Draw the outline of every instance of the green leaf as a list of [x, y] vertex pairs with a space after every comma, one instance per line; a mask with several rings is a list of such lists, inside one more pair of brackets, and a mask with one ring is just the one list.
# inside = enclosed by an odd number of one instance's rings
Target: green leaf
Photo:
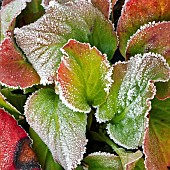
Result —
[[37, 157], [42, 169], [45, 170], [63, 170], [63, 168], [55, 161], [54, 160], [51, 153], [48, 148], [47, 146], [36, 133], [32, 128], [29, 128], [29, 134], [32, 140], [33, 140], [33, 144], [32, 146], [37, 156]]
[[11, 105], [1, 93], [0, 91], [0, 108], [3, 108], [11, 114], [17, 119], [15, 120], [20, 120], [22, 117], [21, 113], [13, 106]]
[[53, 83], [54, 77], [56, 77], [56, 72], [62, 56], [60, 49], [69, 39], [75, 39], [82, 42], [90, 42], [91, 46], [96, 46], [102, 53], [106, 53], [109, 59], [111, 59], [117, 47], [117, 38], [113, 26], [110, 21], [106, 20], [104, 16], [90, 3], [84, 1], [73, 2], [69, 2], [65, 4], [62, 4], [52, 1], [48, 7], [45, 14], [39, 19], [35, 22], [29, 25], [23, 27], [19, 29], [15, 29], [15, 35], [18, 46], [23, 50], [26, 56], [35, 69], [38, 73], [41, 78], [41, 84], [48, 84]]
[[127, 62], [122, 63], [118, 63], [114, 65], [113, 73], [113, 77], [114, 82], [110, 90], [110, 93], [106, 102], [98, 108], [96, 115], [98, 122], [104, 122], [108, 121], [107, 129], [111, 139], [116, 143], [126, 148], [131, 149], [136, 148], [142, 144], [145, 126], [146, 126], [147, 120], [146, 116], [151, 107], [150, 104], [150, 99], [154, 99], [153, 98], [156, 92], [155, 87], [153, 83], [159, 81], [167, 81], [170, 77], [170, 69], [165, 60], [161, 55], [151, 53], [147, 53], [143, 55], [143, 56], [139, 54], [132, 58]]
[[74, 40], [70, 40], [63, 48], [64, 52], [66, 56], [62, 58], [62, 61], [59, 67], [58, 72], [57, 82], [59, 83], [59, 91], [61, 100], [70, 108], [76, 111], [84, 112], [89, 113], [91, 109], [90, 105], [95, 106], [99, 105], [105, 101], [111, 84], [111, 78], [110, 72], [111, 72], [109, 63], [107, 60], [105, 55], [103, 55], [94, 47], [91, 48], [89, 44], [80, 43]]
[[12, 1], [4, 6], [2, 6], [2, 8], [0, 12], [1, 19], [0, 17], [1, 25], [0, 42], [2, 42], [4, 38], [5, 38], [9, 31], [12, 31], [14, 27], [16, 18], [26, 6], [26, 2], [30, 2], [32, 0], [22, 0], [24, 1], [19, 0], [15, 0], [13, 1]]
[[157, 169], [166, 170], [170, 168], [170, 98], [162, 101], [155, 98], [152, 102], [152, 109], [150, 112], [150, 116], [149, 125], [146, 130], [145, 134], [144, 147], [144, 152], [146, 157], [145, 164], [148, 170], [149, 169]]
[[36, 132], [45, 144], [47, 145], [53, 156], [54, 160], [61, 164], [65, 168], [63, 169], [69, 170], [75, 168], [79, 164], [83, 157], [85, 150], [85, 146], [87, 142], [85, 134], [86, 131], [87, 117], [84, 113], [74, 112], [66, 107], [66, 106], [62, 104], [58, 97], [53, 90], [49, 88], [40, 89], [40, 90], [36, 92], [27, 100], [25, 108], [25, 113], [26, 119], [35, 132]]
[[121, 16], [119, 19], [117, 30], [117, 31], [119, 38], [120, 43], [119, 44], [119, 48], [123, 56], [125, 57], [125, 52], [128, 40], [130, 39], [130, 35], [131, 36], [142, 26], [147, 23], [155, 21], [155, 22], [162, 21], [168, 21], [170, 17], [170, 11], [169, 13], [170, 5], [169, 0], [149, 0], [151, 1], [145, 0], [128, 0], [127, 2], [126, 0], [122, 10]]
[[88, 170], [121, 170], [123, 169], [120, 158], [119, 157], [112, 154], [101, 152], [96, 152], [98, 153], [93, 153], [89, 155], [83, 159], [84, 167], [87, 167]]

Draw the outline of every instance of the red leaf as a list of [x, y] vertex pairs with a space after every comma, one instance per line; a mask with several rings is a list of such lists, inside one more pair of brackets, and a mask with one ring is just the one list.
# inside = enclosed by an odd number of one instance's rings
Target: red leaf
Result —
[[37, 161], [36, 157], [33, 151], [30, 146], [31, 142], [26, 133], [19, 125], [18, 127], [16, 120], [6, 112], [2, 109], [0, 109], [0, 169], [3, 170], [8, 170], [25, 169], [23, 168], [32, 170], [39, 169], [39, 165]]
[[117, 32], [119, 37], [120, 43], [119, 47], [121, 52], [124, 57], [125, 55], [125, 50], [127, 43], [127, 42], [129, 39], [140, 27], [141, 26], [148, 23], [149, 22], [155, 21], [155, 22], [167, 20], [168, 21], [170, 17], [170, 11], [169, 13], [170, 5], [169, 0], [149, 0], [151, 1], [145, 0], [126, 0], [125, 3], [123, 10], [122, 8], [122, 13], [120, 18], [118, 24]]
[[19, 50], [17, 48], [11, 38], [7, 37], [2, 43], [0, 47], [0, 82], [8, 86], [16, 87], [21, 86], [19, 87], [24, 88], [29, 87], [40, 82], [40, 79], [38, 75], [31, 65], [27, 62], [24, 60], [23, 56]]

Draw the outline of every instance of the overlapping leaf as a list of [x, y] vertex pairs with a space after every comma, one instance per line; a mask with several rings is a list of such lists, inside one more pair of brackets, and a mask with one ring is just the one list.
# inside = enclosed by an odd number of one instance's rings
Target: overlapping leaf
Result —
[[153, 82], [158, 81], [167, 81], [170, 77], [170, 69], [165, 60], [162, 56], [150, 53], [147, 53], [142, 56], [141, 55], [137, 55], [126, 63], [118, 63], [114, 66], [113, 77], [114, 83], [113, 83], [107, 100], [104, 104], [100, 106], [96, 114], [98, 121], [101, 122], [110, 121], [107, 127], [110, 138], [114, 140], [118, 144], [127, 148], [136, 148], [142, 144], [143, 137], [144, 131], [146, 124], [146, 117], [145, 117], [150, 109], [150, 99], [152, 99], [155, 94], [155, 88]]
[[8, 86], [17, 88], [19, 87], [24, 88], [29, 87], [40, 82], [40, 79], [38, 75], [31, 65], [31, 64], [27, 62], [24, 58], [23, 54], [21, 52], [15, 45], [13, 41], [10, 37], [6, 37], [0, 46], [0, 83], [5, 85]]
[[122, 10], [122, 13], [120, 18], [118, 24], [117, 32], [119, 37], [120, 43], [119, 47], [122, 54], [125, 58], [125, 51], [127, 44], [127, 42], [132, 35], [143, 25], [153, 21], [157, 22], [160, 21], [168, 21], [170, 17], [170, 11], [169, 13], [170, 5], [169, 0], [150, 0], [152, 1], [144, 0], [127, 0]]
[[90, 106], [98, 106], [106, 100], [107, 94], [111, 85], [111, 79], [109, 62], [107, 61], [106, 56], [101, 54], [95, 47], [91, 48], [89, 44], [80, 43], [74, 40], [70, 40], [63, 48], [67, 56], [63, 57], [60, 65], [58, 71], [58, 75], [57, 82], [59, 83], [60, 97], [65, 104], [72, 109], [82, 112], [90, 112], [91, 108]]
[[[154, 23], [148, 24], [142, 27], [141, 31], [140, 29], [136, 34], [135, 33], [128, 43], [126, 54], [127, 59], [131, 56], [140, 53], [142, 54], [146, 52], [153, 52], [161, 54], [166, 60], [170, 65], [170, 22], [163, 22], [161, 23]], [[170, 81], [166, 83], [158, 83], [157, 88], [157, 97], [161, 98], [162, 99], [168, 98], [170, 95]]]
[[31, 0], [15, 0], [11, 1], [5, 1], [3, 4], [2, 8], [0, 12], [1, 18], [0, 17], [1, 25], [1, 29], [0, 42], [2, 42], [4, 38], [5, 38], [9, 31], [13, 30], [13, 29], [15, 22], [16, 18], [26, 6], [26, 2], [30, 2]]
[[45, 84], [52, 83], [54, 78], [56, 75], [56, 71], [60, 61], [62, 55], [60, 49], [68, 40], [68, 39], [73, 38], [79, 41], [84, 42], [90, 42], [91, 45], [95, 45], [102, 53], [106, 53], [109, 59], [111, 59], [116, 48], [117, 44], [117, 40], [115, 32], [113, 30], [113, 26], [91, 3], [81, 1], [62, 4], [52, 1], [46, 11], [45, 15], [35, 22], [27, 26], [15, 30], [16, 38], [18, 44], [22, 49], [25, 53], [28, 59], [41, 77], [41, 83]]
[[155, 98], [152, 102], [152, 111], [151, 109], [150, 116], [149, 127], [147, 127], [145, 134], [144, 147], [144, 151], [146, 158], [145, 164], [148, 170], [149, 169], [157, 169], [166, 170], [170, 168], [170, 99], [167, 99], [163, 101], [159, 100]]
[[86, 131], [87, 117], [84, 113], [74, 112], [66, 107], [58, 98], [53, 89], [45, 88], [47, 89], [42, 89], [38, 91], [30, 97], [26, 104], [25, 111], [26, 118], [28, 122], [33, 129], [40, 137], [50, 150], [52, 154], [54, 159], [62, 165], [66, 170], [70, 170], [76, 167], [80, 162], [83, 157], [85, 151], [86, 139], [85, 133]]
[[34, 170], [32, 169], [37, 170], [41, 169], [37, 161], [35, 154], [31, 148], [30, 146], [31, 142], [26, 133], [19, 125], [18, 127], [16, 120], [6, 112], [2, 109], [0, 109], [0, 169], [5, 170], [27, 169]]
[[93, 153], [84, 158], [83, 162], [86, 164], [84, 165], [88, 167], [88, 170], [123, 170], [122, 164], [120, 159], [119, 157], [114, 155], [115, 154], [103, 153], [97, 152], [99, 153]]

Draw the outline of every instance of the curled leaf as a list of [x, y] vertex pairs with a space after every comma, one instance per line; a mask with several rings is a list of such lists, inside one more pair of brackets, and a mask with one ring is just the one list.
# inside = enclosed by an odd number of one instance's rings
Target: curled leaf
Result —
[[25, 110], [25, 115], [28, 122], [33, 129], [39, 136], [42, 140], [49, 148], [53, 156], [54, 160], [61, 164], [66, 170], [70, 170], [76, 168], [77, 166], [83, 158], [83, 155], [85, 151], [85, 146], [87, 142], [85, 134], [86, 130], [87, 115], [78, 112], [74, 112], [66, 107], [66, 106], [62, 104], [58, 97], [52, 89], [47, 88], [45, 89], [41, 89], [35, 93], [30, 97], [26, 103]]
[[152, 1], [144, 0], [126, 0], [124, 6], [122, 10], [121, 16], [118, 23], [117, 31], [119, 38], [120, 41], [119, 46], [121, 52], [124, 57], [125, 57], [125, 51], [127, 44], [127, 43], [130, 38], [140, 27], [141, 26], [148, 23], [149, 22], [151, 22], [156, 21], [154, 22], [163, 21], [168, 21], [170, 17], [170, 11], [169, 13], [170, 5], [169, 0], [150, 0]]
[[24, 58], [23, 54], [21, 52], [15, 45], [13, 41], [10, 37], [6, 37], [0, 46], [0, 83], [7, 86], [16, 88], [20, 87], [22, 88], [26, 88], [31, 86], [40, 82], [40, 79], [38, 75], [34, 69], [32, 68], [31, 64], [27, 62]]
[[9, 35], [8, 31], [9, 32], [12, 31], [14, 27], [16, 18], [26, 6], [26, 2], [30, 2], [32, 0], [21, 0], [23, 1], [19, 0], [10, 0], [8, 1], [4, 1], [3, 4], [2, 8], [0, 12], [1, 19], [0, 17], [1, 25], [1, 29], [0, 42], [2, 42], [7, 35], [7, 34]]
[[96, 46], [102, 53], [106, 53], [109, 59], [112, 59], [113, 54], [117, 47], [117, 38], [116, 34], [113, 30], [113, 26], [91, 3], [80, 1], [77, 2], [59, 3], [52, 1], [51, 2], [46, 12], [40, 19], [35, 22], [31, 24], [15, 30], [17, 44], [19, 45], [26, 55], [28, 59], [38, 73], [41, 78], [41, 84], [48, 84], [53, 83], [62, 55], [60, 48], [71, 38], [75, 39], [82, 42], [90, 42], [90, 44]]
[[169, 80], [170, 76], [170, 69], [165, 60], [161, 55], [149, 53], [143, 55], [139, 55], [139, 54], [132, 58], [128, 62], [115, 64], [113, 71], [113, 78], [114, 82], [110, 90], [110, 93], [106, 102], [98, 108], [96, 115], [98, 121], [101, 122], [109, 121], [107, 128], [110, 138], [114, 140], [118, 144], [126, 148], [131, 149], [138, 148], [136, 147], [141, 146], [143, 140], [144, 130], [147, 124], [147, 120], [146, 116], [151, 108], [150, 101], [154, 96], [156, 92], [154, 82], [161, 81], [165, 81]]
[[[127, 59], [134, 55], [139, 53], [142, 54], [143, 54], [147, 52], [153, 52], [161, 54], [166, 60], [169, 64], [170, 66], [170, 22], [162, 22], [160, 23], [152, 23], [145, 25], [132, 36], [128, 43], [126, 51], [126, 55]], [[170, 97], [170, 81], [166, 83], [157, 83], [157, 97], [161, 99], [164, 99]]]
[[0, 169], [5, 170], [27, 169], [34, 170], [32, 169], [40, 170], [40, 167], [37, 161], [35, 154], [30, 146], [31, 142], [26, 133], [19, 125], [18, 127], [16, 120], [12, 117], [6, 112], [2, 109], [0, 109]]
[[63, 48], [65, 54], [67, 55], [63, 57], [58, 70], [58, 76], [57, 81], [59, 84], [59, 89], [60, 97], [65, 104], [70, 108], [77, 111], [84, 112], [90, 112], [91, 108], [90, 106], [97, 106], [105, 101], [110, 87], [112, 82], [111, 79], [111, 72], [109, 63], [107, 60], [105, 55], [103, 55], [94, 47], [91, 48], [89, 44], [81, 43], [74, 40], [70, 40]]

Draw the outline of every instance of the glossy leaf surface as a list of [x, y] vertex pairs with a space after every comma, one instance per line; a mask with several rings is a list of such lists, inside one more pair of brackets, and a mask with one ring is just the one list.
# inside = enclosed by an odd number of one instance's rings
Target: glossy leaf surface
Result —
[[22, 88], [26, 88], [31, 86], [40, 82], [40, 79], [38, 75], [31, 65], [31, 64], [27, 62], [24, 58], [23, 54], [21, 52], [15, 45], [12, 39], [8, 37], [4, 39], [4, 40], [0, 46], [0, 83], [7, 86], [16, 88], [20, 87]]
[[147, 53], [142, 56], [138, 55], [136, 56], [129, 61], [124, 63], [117, 63], [114, 67], [113, 73], [113, 77], [114, 83], [113, 83], [107, 100], [104, 104], [100, 106], [96, 114], [98, 121], [101, 122], [110, 121], [107, 127], [110, 138], [114, 140], [118, 144], [129, 149], [132, 148], [136, 148], [142, 144], [143, 137], [144, 131], [146, 124], [146, 116], [151, 107], [149, 100], [153, 98], [156, 91], [155, 87], [153, 83], [156, 81], [167, 81], [170, 77], [169, 73], [170, 69], [165, 60], [162, 56], [150, 53]]
[[70, 170], [74, 168], [79, 164], [83, 157], [85, 150], [85, 146], [87, 142], [85, 134], [86, 130], [86, 124], [87, 119], [86, 115], [82, 113], [74, 112], [66, 107], [58, 98], [53, 89], [45, 88], [47, 89], [42, 89], [33, 94], [26, 103], [25, 110], [25, 114], [27, 121], [33, 129], [40, 137], [50, 150], [53, 156], [54, 160], [60, 163], [66, 170]]
[[117, 46], [117, 39], [116, 34], [113, 30], [113, 26], [91, 3], [81, 1], [75, 2], [71, 2], [64, 4], [62, 4], [52, 1], [46, 11], [45, 15], [35, 22], [27, 26], [15, 30], [16, 37], [17, 43], [25, 53], [28, 59], [41, 77], [41, 84], [48, 84], [52, 83], [56, 74], [57, 68], [60, 62], [62, 55], [60, 48], [71, 38], [75, 39], [82, 42], [90, 42], [90, 44], [96, 46], [102, 53], [106, 53], [109, 59], [111, 59], [115, 50]]
[[110, 66], [107, 60], [105, 55], [103, 55], [94, 47], [91, 48], [89, 44], [80, 43], [74, 40], [70, 40], [63, 48], [63, 49], [66, 54], [63, 58], [58, 70], [58, 76], [57, 80], [59, 84], [59, 89], [60, 97], [65, 104], [72, 109], [77, 111], [89, 113], [91, 109], [90, 105], [96, 106], [104, 102], [105, 100], [111, 84]]
[[119, 37], [120, 43], [119, 45], [121, 53], [125, 58], [125, 51], [127, 44], [127, 43], [130, 38], [140, 27], [149, 22], [156, 21], [154, 22], [163, 21], [168, 21], [170, 17], [170, 11], [169, 13], [170, 5], [169, 0], [150, 0], [152, 1], [144, 0], [127, 0], [122, 10], [121, 16], [119, 20], [118, 25], [117, 32]]
[[37, 161], [36, 156], [31, 147], [30, 148], [31, 141], [28, 137], [25, 131], [19, 126], [17, 124], [16, 120], [6, 112], [2, 109], [0, 109], [0, 158], [0, 169], [5, 170], [27, 169], [34, 170], [40, 170], [40, 167]]
[[170, 118], [170, 99], [167, 99], [163, 101], [159, 100], [155, 98], [152, 102], [152, 109], [150, 113], [150, 117], [149, 126], [146, 131], [145, 133], [144, 150], [144, 151], [146, 158], [145, 164], [148, 169], [158, 169], [167, 170], [170, 166]]

